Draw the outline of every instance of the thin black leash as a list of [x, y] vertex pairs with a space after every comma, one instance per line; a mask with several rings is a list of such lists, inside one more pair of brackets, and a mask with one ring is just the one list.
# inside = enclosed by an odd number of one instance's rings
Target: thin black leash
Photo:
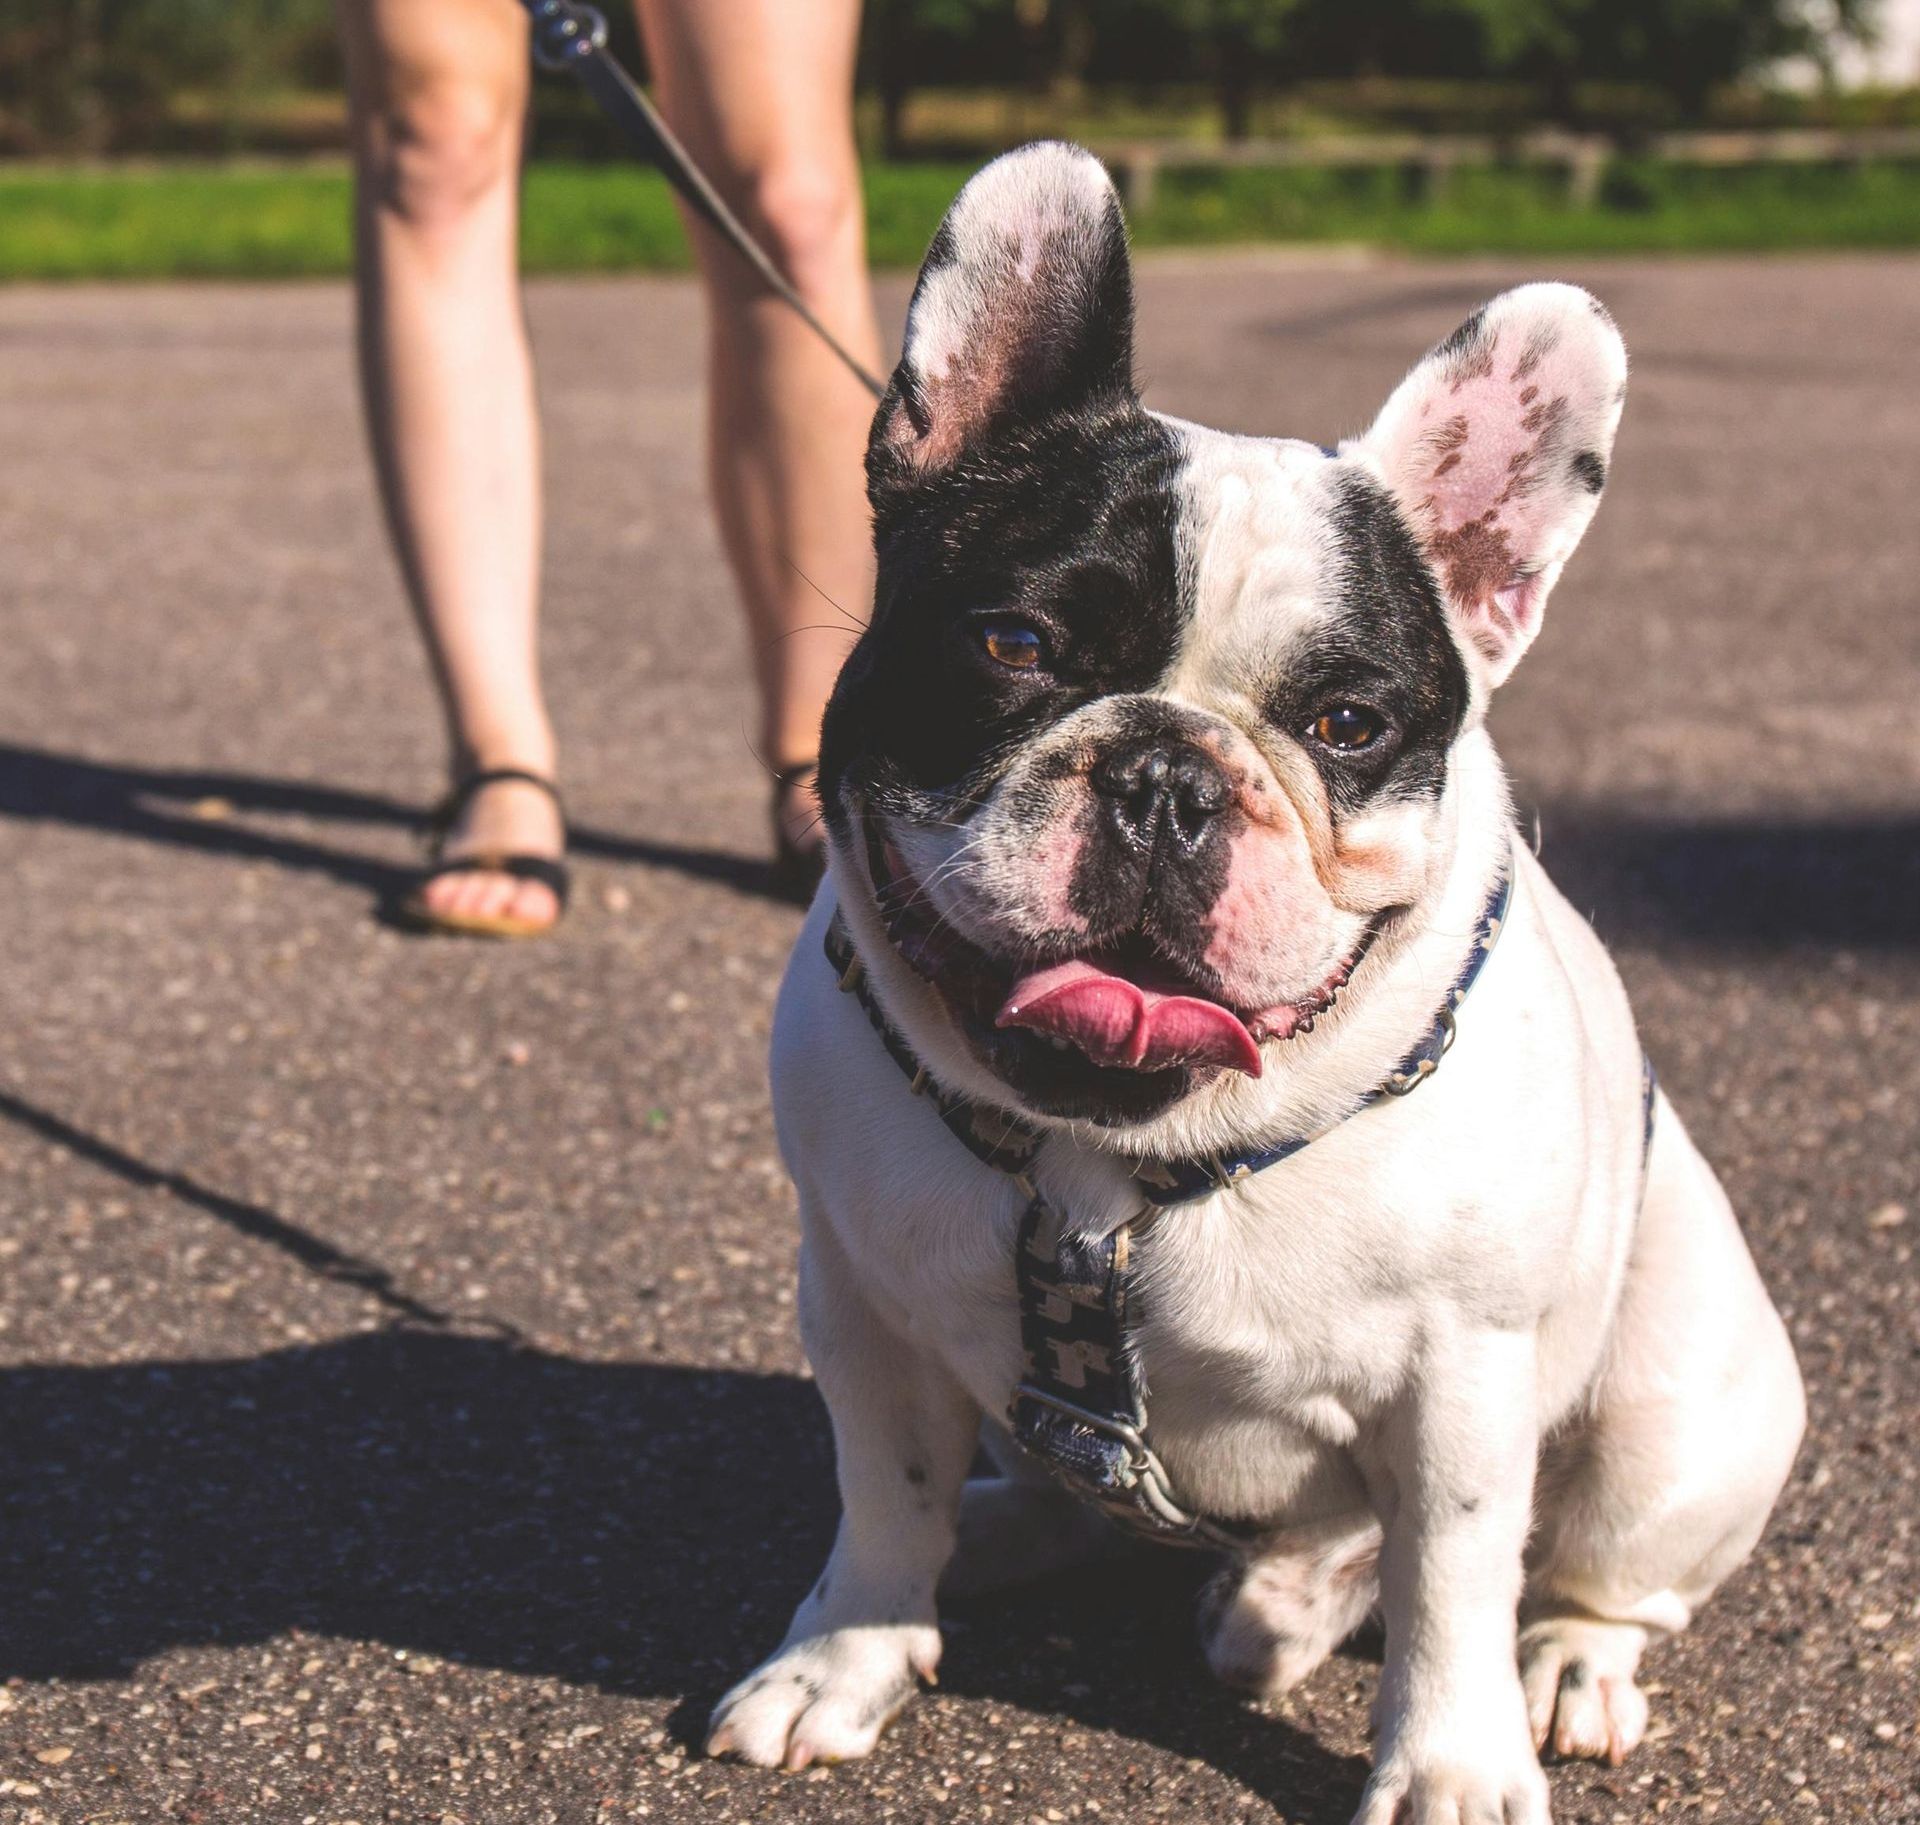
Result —
[[522, 0], [530, 16], [534, 58], [543, 70], [571, 75], [624, 134], [639, 154], [657, 167], [689, 206], [719, 233], [754, 270], [774, 296], [790, 308], [877, 399], [884, 396], [887, 384], [865, 367], [827, 328], [729, 207], [626, 70], [607, 50], [607, 24], [598, 9], [569, 0]]

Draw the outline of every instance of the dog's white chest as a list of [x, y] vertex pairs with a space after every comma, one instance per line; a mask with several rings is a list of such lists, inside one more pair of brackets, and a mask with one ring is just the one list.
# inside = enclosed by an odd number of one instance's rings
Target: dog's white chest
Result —
[[[1352, 1213], [1276, 1214], [1265, 1186], [1154, 1213], [1117, 1178], [1105, 1198], [1074, 1198], [1068, 1220], [1108, 1228], [1116, 1215], [1131, 1216], [1127, 1341], [1142, 1363], [1151, 1437], [1184, 1502], [1216, 1515], [1276, 1522], [1352, 1506], [1359, 1483], [1349, 1449], [1362, 1423], [1370, 1389], [1393, 1383], [1409, 1326], [1394, 1291], [1355, 1284], [1324, 1232]], [[899, 1148], [885, 1216], [840, 1239], [868, 1298], [889, 1330], [942, 1360], [990, 1417], [1004, 1417], [1024, 1366], [1016, 1253], [1025, 1194], [937, 1132], [926, 1147]], [[820, 1205], [826, 1214], [873, 1206], [826, 1191]]]
[[1360, 1477], [1352, 1452], [1382, 1388], [1399, 1380], [1413, 1327], [1398, 1286], [1369, 1285], [1342, 1262], [1326, 1204], [1307, 1195], [1262, 1197], [1263, 1187], [1156, 1214], [1138, 1237], [1135, 1337], [1148, 1391], [1151, 1438], [1187, 1504], [1212, 1514], [1267, 1522], [1304, 1520], [1354, 1502]]

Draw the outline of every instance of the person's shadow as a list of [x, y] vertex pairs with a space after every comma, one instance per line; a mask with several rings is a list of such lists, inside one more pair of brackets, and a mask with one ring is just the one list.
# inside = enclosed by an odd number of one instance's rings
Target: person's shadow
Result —
[[[57, 823], [245, 861], [267, 862], [289, 870], [321, 874], [370, 893], [377, 907], [389, 911], [412, 881], [414, 869], [322, 838], [264, 826], [257, 819], [296, 818], [311, 823], [423, 829], [430, 810], [382, 795], [316, 783], [210, 770], [106, 763], [0, 742], [0, 818]], [[666, 870], [750, 895], [781, 898], [766, 860], [707, 847], [649, 840], [572, 822], [567, 837], [574, 856]]]
[[[1561, 886], [1612, 938], [1911, 949], [1920, 942], [1920, 819], [1910, 814], [1815, 820], [1662, 817], [1602, 806], [1554, 805], [1545, 812], [1546, 860]], [[383, 796], [312, 783], [222, 772], [110, 764], [0, 742], [0, 818], [57, 823], [325, 875], [363, 889], [389, 908], [411, 879], [411, 869], [318, 837], [262, 826], [276, 817], [351, 826], [419, 825], [425, 810]], [[766, 861], [724, 850], [644, 839], [577, 824], [569, 841], [576, 856], [673, 872], [749, 895], [779, 897]]]
[[[22, 1366], [0, 1371], [0, 1432], [8, 1451], [0, 1514], [0, 1678], [111, 1679], [178, 1645], [257, 1641], [297, 1630], [675, 1702], [670, 1727], [691, 1745], [717, 1696], [770, 1649], [827, 1551], [837, 1504], [826, 1414], [812, 1386], [798, 1376], [566, 1358], [496, 1328], [458, 1324], [402, 1290], [377, 1264], [349, 1255], [280, 1214], [143, 1161], [20, 1097], [0, 1091], [0, 1117], [136, 1185], [158, 1187], [319, 1275], [361, 1287], [387, 1315], [383, 1330], [242, 1359]], [[1209, 1762], [1312, 1825], [1337, 1825], [1351, 1814], [1365, 1770], [1277, 1718], [1255, 1717], [1205, 1674], [1191, 1628], [1200, 1556], [1161, 1552], [1142, 1559], [1116, 1602], [1112, 1567], [964, 1605], [949, 1638], [942, 1688], [1106, 1728]]]

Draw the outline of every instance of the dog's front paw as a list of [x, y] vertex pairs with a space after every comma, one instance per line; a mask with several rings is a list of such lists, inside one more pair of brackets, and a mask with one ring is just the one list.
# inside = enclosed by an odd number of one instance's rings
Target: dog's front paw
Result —
[[1551, 1825], [1547, 1786], [1538, 1762], [1523, 1739], [1505, 1752], [1469, 1751], [1457, 1743], [1450, 1752], [1390, 1751], [1381, 1758], [1364, 1792], [1353, 1825]]
[[815, 1762], [841, 1761], [866, 1755], [883, 1730], [914, 1693], [916, 1677], [933, 1681], [940, 1653], [939, 1631], [932, 1625], [865, 1625], [840, 1628], [791, 1642], [722, 1698], [711, 1719], [705, 1752], [713, 1756], [731, 1755], [760, 1766], [799, 1770]]

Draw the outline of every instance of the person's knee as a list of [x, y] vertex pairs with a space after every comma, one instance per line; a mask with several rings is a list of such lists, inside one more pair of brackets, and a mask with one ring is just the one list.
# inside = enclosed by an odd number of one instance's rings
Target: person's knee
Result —
[[361, 161], [376, 207], [414, 227], [430, 232], [459, 224], [492, 194], [515, 179], [520, 137], [519, 111], [512, 97], [492, 94], [478, 86], [438, 83], [393, 100], [370, 125]]
[[754, 225], [781, 271], [802, 295], [815, 298], [830, 294], [857, 265], [862, 204], [857, 172], [791, 160], [776, 161], [754, 176], [749, 209]]

